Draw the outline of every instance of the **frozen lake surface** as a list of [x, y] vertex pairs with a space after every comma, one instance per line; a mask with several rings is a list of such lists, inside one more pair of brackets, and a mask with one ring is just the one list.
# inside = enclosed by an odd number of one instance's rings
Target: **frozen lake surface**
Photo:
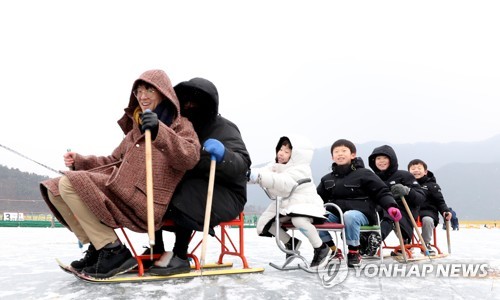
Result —
[[[439, 276], [432, 272], [423, 276], [414, 275], [391, 277], [373, 275], [373, 272], [362, 272], [349, 271], [344, 281], [332, 287], [325, 287], [317, 274], [310, 274], [300, 270], [288, 271], [279, 271], [269, 266], [269, 262], [283, 263], [284, 255], [276, 246], [274, 239], [257, 236], [255, 229], [245, 229], [246, 249], [246, 256], [251, 267], [264, 267], [265, 271], [261, 273], [211, 277], [203, 277], [155, 282], [110, 284], [93, 284], [80, 281], [73, 276], [61, 271], [55, 261], [56, 257], [68, 263], [83, 255], [73, 234], [64, 228], [0, 228], [0, 256], [2, 263], [2, 272], [0, 276], [0, 299], [220, 299], [392, 299], [500, 299], [500, 229], [463, 229], [451, 232], [452, 246], [452, 255], [444, 258], [427, 261], [412, 262], [421, 270], [426, 263], [430, 267], [449, 264], [486, 264], [488, 273], [483, 277], [459, 276], [455, 277]], [[218, 244], [215, 239], [211, 238], [208, 245], [206, 262], [216, 261]], [[130, 237], [137, 250], [148, 243], [147, 234], [130, 233]], [[298, 237], [304, 241], [301, 251], [308, 259], [312, 259], [312, 247], [299, 232]], [[445, 230], [437, 229], [438, 244], [443, 252], [447, 251]], [[167, 250], [171, 250], [173, 234], [166, 232], [164, 234]], [[241, 266], [241, 261], [237, 258], [229, 256], [224, 261], [233, 261], [236, 268]], [[383, 264], [387, 267], [397, 264], [402, 265], [387, 257]], [[369, 264], [376, 267], [381, 262], [369, 260], [363, 260], [364, 265]], [[389, 244], [395, 245], [397, 241], [392, 233], [388, 240]]]

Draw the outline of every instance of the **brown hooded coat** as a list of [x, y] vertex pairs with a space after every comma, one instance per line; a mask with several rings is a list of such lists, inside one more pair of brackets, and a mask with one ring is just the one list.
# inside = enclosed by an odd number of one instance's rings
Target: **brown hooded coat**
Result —
[[[133, 119], [133, 111], [139, 105], [137, 100], [131, 91], [129, 104], [123, 116], [118, 122], [126, 136], [110, 156], [87, 156], [77, 155], [75, 159], [75, 171], [69, 171], [65, 173], [81, 199], [103, 224], [113, 228], [122, 226], [137, 232], [147, 232], [146, 170], [145, 165], [145, 135], [141, 133], [139, 126]], [[154, 210], [155, 231], [160, 229], [162, 219], [166, 211], [175, 188], [187, 170], [192, 169], [199, 160], [201, 147], [191, 123], [185, 118], [180, 116], [180, 105], [169, 78], [162, 70], [152, 70], [144, 72], [134, 83], [133, 88], [139, 79], [149, 83], [158, 89], [175, 107], [177, 112], [170, 127], [160, 122], [157, 136], [152, 143]], [[64, 220], [48, 198], [47, 190], [56, 196], [60, 195], [58, 187], [59, 178], [49, 179], [40, 184], [42, 196], [58, 220], [68, 227]]]

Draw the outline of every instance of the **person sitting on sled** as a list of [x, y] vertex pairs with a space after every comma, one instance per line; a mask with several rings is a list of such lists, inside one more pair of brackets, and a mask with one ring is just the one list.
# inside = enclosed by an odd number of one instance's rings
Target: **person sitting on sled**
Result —
[[[413, 175], [409, 172], [405, 170], [398, 170], [398, 160], [394, 149], [388, 145], [383, 145], [374, 149], [368, 159], [370, 168], [381, 178], [390, 189], [399, 207], [401, 208], [402, 218], [400, 222], [402, 236], [405, 244], [410, 244], [413, 234], [413, 225], [410, 218], [417, 219], [419, 207], [425, 200], [425, 195], [423, 190]], [[394, 228], [394, 220], [390, 217], [385, 212], [381, 222], [382, 242], [387, 237]], [[413, 215], [408, 215], [401, 199], [403, 195]], [[392, 253], [391, 254], [396, 255], [399, 253]]]
[[[339, 139], [331, 145], [332, 165], [332, 172], [323, 176], [317, 188], [317, 192], [325, 203], [333, 203], [339, 206], [344, 215], [346, 242], [349, 250], [347, 257], [349, 267], [359, 266], [361, 262], [361, 256], [359, 251], [360, 241], [360, 230], [361, 226], [377, 223], [376, 206], [378, 205], [385, 209], [394, 221], [399, 221], [401, 214], [396, 203], [389, 189], [379, 177], [365, 167], [361, 158], [356, 156], [356, 147], [351, 141], [344, 139]], [[320, 235], [323, 241], [335, 251], [332, 258], [342, 259], [343, 257], [340, 249], [335, 246], [331, 236], [327, 231], [321, 231]], [[340, 217], [335, 209], [332, 209], [328, 216], [328, 222], [340, 223]]]
[[459, 223], [458, 218], [455, 211], [450, 207], [449, 208], [452, 215], [451, 220], [451, 225], [453, 229], [458, 231], [459, 229]]
[[415, 159], [408, 164], [408, 171], [414, 175], [426, 194], [426, 199], [420, 207], [419, 215], [422, 223], [422, 238], [423, 238], [430, 255], [435, 255], [436, 253], [434, 249], [432, 249], [430, 243], [435, 226], [439, 223], [439, 217], [438, 215], [440, 212], [446, 222], [451, 219], [452, 215], [445, 201], [440, 187], [437, 183], [434, 174], [428, 170], [427, 165], [423, 160]]
[[65, 165], [74, 170], [64, 172], [64, 176], [44, 181], [40, 184], [42, 196], [58, 220], [72, 231], [83, 244], [90, 243], [84, 258], [72, 262], [71, 267], [76, 271], [95, 278], [108, 278], [127, 271], [138, 264], [129, 251], [120, 241], [113, 228], [124, 227], [135, 232], [148, 232], [147, 215], [145, 149], [145, 131], [150, 130], [152, 138], [152, 160], [154, 172], [153, 182], [154, 196], [154, 228], [159, 229], [175, 188], [186, 171], [193, 168], [199, 160], [200, 146], [196, 133], [188, 120], [180, 115], [180, 105], [169, 78], [163, 70], [151, 70], [145, 72], [133, 83], [128, 105], [123, 116], [118, 122], [125, 135], [118, 147], [108, 156], [86, 156], [73, 152], [64, 153]]
[[[311, 268], [319, 267], [327, 263], [331, 250], [321, 239], [313, 223], [324, 223], [326, 211], [323, 206], [323, 202], [316, 192], [314, 183], [312, 181], [312, 172], [310, 166], [313, 155], [313, 147], [305, 137], [280, 137], [276, 148], [276, 154], [275, 161], [262, 168], [252, 169], [248, 183], [257, 184], [266, 189], [271, 197], [287, 197], [300, 179], [311, 179], [311, 182], [300, 184], [295, 190], [289, 199], [282, 201], [279, 213], [281, 222], [289, 221], [308, 238], [314, 249], [314, 256], [311, 264]], [[296, 238], [292, 239], [288, 233], [275, 223], [276, 211], [276, 205], [273, 201], [267, 208], [260, 217], [257, 224], [257, 233], [262, 236], [275, 236], [278, 229], [280, 239], [288, 250], [292, 250], [295, 244], [295, 251], [300, 247], [301, 241]]]
[[190, 266], [187, 256], [189, 244], [193, 231], [203, 231], [207, 196], [211, 155], [217, 158], [210, 221], [210, 229], [220, 223], [230, 221], [236, 218], [243, 210], [247, 200], [247, 173], [251, 164], [251, 160], [237, 125], [218, 114], [219, 100], [218, 91], [213, 83], [203, 78], [195, 78], [180, 83], [174, 87], [181, 105], [181, 114], [189, 119], [192, 123], [200, 141], [204, 146], [199, 163], [192, 170], [188, 171], [176, 189], [165, 218], [174, 220], [175, 227], [164, 228], [175, 233], [175, 242], [172, 252], [164, 252], [163, 238], [161, 229], [155, 233], [155, 240], [154, 253], [164, 253], [161, 257], [148, 272], [153, 275], [169, 275], [190, 272]]

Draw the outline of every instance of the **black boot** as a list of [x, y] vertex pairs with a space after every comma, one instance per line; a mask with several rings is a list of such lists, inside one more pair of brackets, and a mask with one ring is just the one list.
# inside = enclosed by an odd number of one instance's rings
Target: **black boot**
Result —
[[352, 267], [351, 268], [360, 266], [361, 264], [361, 256], [358, 250], [349, 250], [347, 257], [348, 259], [348, 267]]
[[330, 255], [332, 251], [330, 247], [328, 247], [324, 242], [320, 247], [316, 248], [314, 248], [314, 254], [313, 259], [310, 266], [312, 268], [318, 267], [318, 268], [322, 267], [328, 263], [328, 260]]
[[[299, 248], [302, 242], [298, 239], [294, 237], [293, 238], [289, 238], [291, 239], [285, 244], [284, 245], [287, 250], [291, 250], [298, 251]], [[287, 252], [286, 257], [287, 258], [288, 258], [293, 255], [292, 254], [288, 254]]]
[[378, 232], [371, 232], [367, 238], [367, 243], [366, 248], [364, 252], [365, 255], [369, 256], [373, 256], [377, 254], [377, 251], [380, 246], [381, 242], [382, 242], [381, 237]]
[[184, 273], [189, 273], [191, 269], [190, 266], [189, 262], [187, 259], [183, 259], [178, 256], [174, 254], [166, 267], [153, 266], [149, 271], [150, 274], [155, 275], [161, 276], [165, 276]]
[[82, 259], [74, 261], [70, 264], [71, 266], [75, 271], [80, 272], [85, 268], [93, 265], [97, 262], [99, 254], [99, 251], [94, 248], [93, 244], [89, 244], [88, 248], [85, 252], [85, 256]]
[[100, 251], [97, 262], [92, 266], [84, 268], [82, 271], [85, 275], [97, 278], [109, 278], [126, 272], [134, 268], [137, 264], [136, 259], [132, 256], [130, 250], [123, 245], [121, 245], [111, 248], [104, 248], [100, 249]]

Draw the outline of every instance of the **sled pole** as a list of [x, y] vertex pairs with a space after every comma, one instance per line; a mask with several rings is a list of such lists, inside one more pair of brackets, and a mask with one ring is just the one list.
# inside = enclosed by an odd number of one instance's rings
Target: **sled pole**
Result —
[[448, 253], [451, 254], [451, 247], [450, 230], [450, 222], [449, 220], [445, 220], [446, 224], [446, 229], [447, 241]]
[[405, 262], [407, 262], [406, 250], [403, 239], [400, 226], [399, 221], [394, 221], [396, 230], [396, 233], [399, 240], [402, 253], [403, 257]]
[[429, 251], [426, 246], [422, 236], [415, 221], [413, 217], [413, 215], [406, 201], [404, 196], [401, 196], [401, 199], [405, 207], [406, 211], [408, 214], [414, 228], [418, 236], [419, 240], [425, 251], [426, 256], [428, 256], [431, 260]]
[[152, 162], [151, 130], [145, 130], [145, 143], [146, 177], [146, 181], [147, 203], [147, 221], [148, 231], [150, 250], [150, 259], [153, 260], [153, 247], [155, 244], [154, 220], [153, 185]]
[[55, 169], [48, 166], [32, 159], [10, 148], [4, 145], [0, 144], [0, 148], [1, 147], [11, 152], [24, 158], [41, 166], [47, 169], [56, 173], [64, 175], [65, 174], [61, 171], [55, 170]]
[[216, 162], [216, 158], [213, 156], [211, 156], [211, 160], [209, 178], [206, 207], [203, 231], [202, 247], [200, 259], [201, 271], [203, 271], [203, 266], [205, 263], [205, 258], [207, 243], [208, 233], [209, 229], [212, 204], [213, 193], [215, 176]]

